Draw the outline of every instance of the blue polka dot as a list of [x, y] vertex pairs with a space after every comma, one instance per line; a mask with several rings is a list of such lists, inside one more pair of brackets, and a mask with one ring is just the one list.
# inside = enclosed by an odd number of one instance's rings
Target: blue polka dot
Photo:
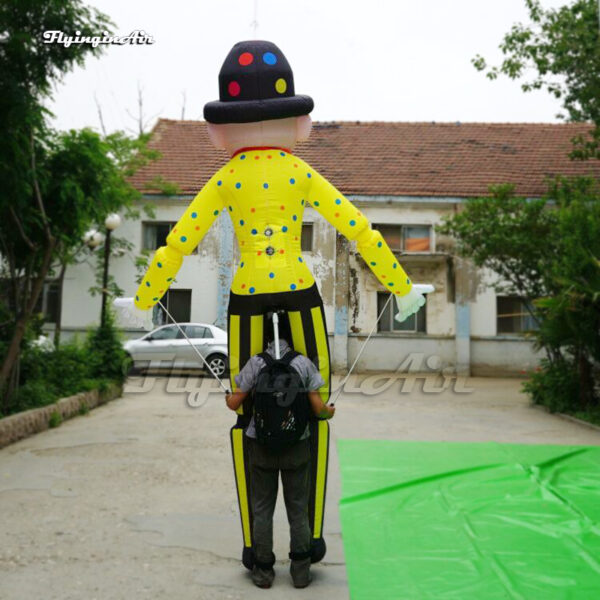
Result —
[[214, 210], [213, 213], [215, 216], [219, 214], [219, 211], [218, 210]]
[[150, 282], [146, 282], [146, 287], [150, 287]]
[[290, 287], [291, 290], [295, 290], [296, 288], [296, 284], [291, 284]]
[[287, 232], [288, 231], [288, 227], [287, 226], [283, 226], [282, 229], [283, 232]]
[[280, 152], [280, 154], [281, 156], [285, 156], [287, 154], [284, 152]]
[[233, 211], [233, 207], [230, 205], [229, 204], [228, 208], [231, 213]]
[[270, 271], [269, 276], [272, 280], [275, 276], [275, 273], [271, 272]]
[[264, 183], [263, 186], [264, 189], [268, 189], [269, 186], [268, 183]]
[[371, 266], [376, 266], [376, 262], [372, 261], [370, 263]]
[[243, 226], [245, 222], [243, 221], [245, 220], [240, 220], [239, 222], [240, 226]]
[[380, 240], [377, 244], [377, 247], [381, 248], [383, 244]]
[[250, 287], [249, 290], [249, 291], [252, 295], [255, 291], [255, 288], [254, 287]]
[[251, 232], [254, 236], [255, 235], [257, 234], [257, 230], [256, 229], [252, 229]]
[[409, 281], [411, 280], [407, 278], [406, 283], [408, 284], [412, 283]]
[[298, 261], [302, 263], [303, 262], [303, 258], [302, 257], [298, 257]]
[[240, 263], [240, 267], [244, 267], [244, 264], [246, 263], [242, 262]]
[[290, 178], [290, 184], [295, 184], [295, 180], [294, 178]]
[[217, 183], [218, 186], [221, 186], [222, 185], [222, 181], [220, 179]]
[[277, 63], [277, 59], [276, 55], [271, 52], [267, 52], [263, 54], [263, 62], [268, 65], [274, 65]]
[[240, 189], [241, 187], [241, 183], [239, 182], [238, 181], [235, 185], [236, 189]]
[[349, 222], [350, 226], [355, 226], [356, 222], [355, 220], [352, 220]]
[[393, 269], [396, 269], [398, 265], [396, 264], [398, 263], [394, 263], [393, 265]]
[[187, 237], [185, 236], [181, 236], [180, 239], [182, 242], [186, 242], [187, 241]]
[[137, 294], [135, 297], [136, 302], [137, 301], [139, 301], [139, 297]]
[[304, 205], [305, 201], [303, 198], [301, 201], [301, 205]]
[[293, 221], [297, 221], [297, 215], [293, 215], [292, 217]]
[[307, 173], [307, 177], [310, 178], [312, 177], [311, 173]]
[[340, 200], [339, 198], [335, 200], [335, 204], [338, 205], [342, 204], [341, 203], [341, 198]]
[[162, 268], [162, 266], [163, 266], [161, 262], [157, 262], [157, 266], [158, 268]]
[[191, 218], [193, 219], [197, 218], [197, 214], [196, 212], [192, 212], [191, 214]]
[[243, 153], [240, 157], [240, 160], [244, 160], [246, 157], [245, 153], [244, 155]]
[[316, 206], [319, 206], [320, 204], [320, 202], [319, 201], [315, 201], [312, 203]]
[[151, 300], [156, 301], [158, 300], [158, 297], [155, 297]]
[[167, 281], [172, 281], [173, 279], [174, 278], [171, 277], [167, 278]]
[[394, 283], [393, 282], [389, 282], [388, 285], [388, 286], [392, 287], [390, 286], [394, 286]]

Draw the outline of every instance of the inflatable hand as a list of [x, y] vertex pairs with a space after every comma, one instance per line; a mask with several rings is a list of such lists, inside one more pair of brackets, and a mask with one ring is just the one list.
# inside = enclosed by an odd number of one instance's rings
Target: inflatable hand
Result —
[[141, 327], [148, 331], [154, 328], [152, 321], [152, 310], [142, 310], [135, 306], [133, 298], [117, 298], [113, 301], [113, 305], [117, 311], [125, 325], [132, 327]]
[[424, 305], [426, 300], [424, 294], [434, 292], [434, 286], [427, 284], [413, 284], [411, 290], [405, 296], [395, 296], [397, 302], [398, 312], [395, 318], [398, 322], [402, 322], [415, 313]]

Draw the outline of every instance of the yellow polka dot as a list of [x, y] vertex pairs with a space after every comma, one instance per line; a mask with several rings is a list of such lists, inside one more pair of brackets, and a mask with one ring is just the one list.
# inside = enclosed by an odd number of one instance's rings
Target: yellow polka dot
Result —
[[287, 86], [285, 79], [281, 78], [280, 78], [276, 81], [275, 86], [275, 88], [277, 92], [281, 94], [285, 93]]

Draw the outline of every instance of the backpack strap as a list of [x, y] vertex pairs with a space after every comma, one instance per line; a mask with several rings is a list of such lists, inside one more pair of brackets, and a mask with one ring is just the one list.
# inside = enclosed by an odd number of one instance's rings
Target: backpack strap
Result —
[[285, 365], [289, 366], [292, 361], [298, 356], [300, 356], [300, 353], [293, 350], [289, 350], [284, 356], [279, 359], [279, 362]]
[[265, 362], [267, 367], [270, 367], [275, 362], [274, 360], [268, 352], [263, 352], [256, 355], [259, 357]]

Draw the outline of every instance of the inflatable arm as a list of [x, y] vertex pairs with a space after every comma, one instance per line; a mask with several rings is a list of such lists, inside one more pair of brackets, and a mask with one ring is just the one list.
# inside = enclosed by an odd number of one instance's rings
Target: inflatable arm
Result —
[[412, 283], [383, 238], [380, 232], [372, 229], [366, 217], [329, 182], [313, 169], [310, 169], [311, 175], [308, 193], [308, 199], [311, 205], [333, 226], [348, 239], [357, 241], [357, 249], [371, 270], [384, 287], [398, 297], [406, 296], [412, 290]]
[[211, 178], [194, 199], [166, 239], [167, 245], [159, 248], [156, 252], [150, 265], [136, 293], [134, 304], [140, 309], [145, 310], [152, 308], [164, 294], [171, 284], [181, 266], [184, 255], [189, 255], [202, 239], [224, 206], [223, 200], [219, 192], [221, 185], [221, 175], [219, 171]]

